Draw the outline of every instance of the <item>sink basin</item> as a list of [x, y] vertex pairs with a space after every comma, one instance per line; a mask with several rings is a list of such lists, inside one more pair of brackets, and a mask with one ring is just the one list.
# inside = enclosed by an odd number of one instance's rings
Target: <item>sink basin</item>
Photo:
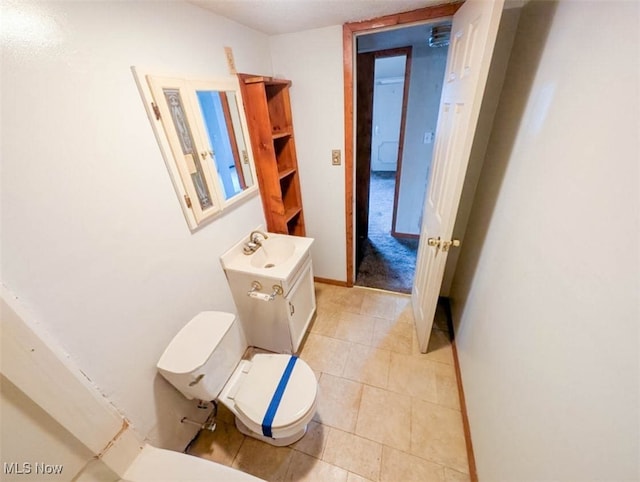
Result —
[[278, 266], [284, 263], [294, 255], [295, 251], [295, 243], [288, 237], [283, 236], [275, 237], [272, 235], [263, 241], [261, 247], [250, 256], [250, 263], [253, 267], [258, 268], [270, 269]]
[[243, 248], [249, 237], [248, 234], [220, 257], [221, 263], [225, 271], [229, 271], [243, 273], [261, 278], [267, 278], [283, 282], [291, 281], [293, 276], [302, 265], [309, 257], [309, 249], [314, 240], [310, 238], [273, 233], [266, 233], [268, 237], [263, 241], [261, 246], [254, 253], [247, 255], [243, 253]]

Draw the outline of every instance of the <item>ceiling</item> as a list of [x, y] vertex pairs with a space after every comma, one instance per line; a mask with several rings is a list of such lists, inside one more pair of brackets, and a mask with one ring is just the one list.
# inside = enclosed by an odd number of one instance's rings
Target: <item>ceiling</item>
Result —
[[445, 3], [450, 3], [455, 0], [187, 0], [188, 2], [209, 10], [244, 25], [269, 35], [288, 33], [342, 24], [348, 22], [366, 20], [395, 13], [403, 12]]

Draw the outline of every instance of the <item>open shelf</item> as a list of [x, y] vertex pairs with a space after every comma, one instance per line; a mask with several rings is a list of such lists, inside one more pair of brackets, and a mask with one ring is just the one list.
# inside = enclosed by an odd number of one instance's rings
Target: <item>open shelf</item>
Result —
[[292, 168], [288, 168], [282, 171], [279, 171], [279, 177], [281, 181], [289, 176], [290, 176], [294, 175], [297, 171], [296, 169]]
[[284, 214], [286, 222], [288, 223], [296, 216], [302, 211], [301, 207], [292, 207], [286, 210], [285, 209], [285, 214]]
[[285, 127], [285, 129], [281, 131], [276, 131], [272, 133], [272, 137], [274, 140], [290, 136], [292, 135], [292, 129], [290, 125], [289, 127]]
[[291, 81], [247, 74], [238, 74], [249, 127], [249, 136], [252, 144], [263, 207], [268, 231], [305, 236], [304, 216], [302, 203], [289, 93]]

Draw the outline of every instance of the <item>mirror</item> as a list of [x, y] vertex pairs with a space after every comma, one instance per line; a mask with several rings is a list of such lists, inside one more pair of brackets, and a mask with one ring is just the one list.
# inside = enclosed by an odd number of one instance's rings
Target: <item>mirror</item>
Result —
[[202, 80], [196, 80], [183, 77], [163, 77], [147, 74], [148, 91], [139, 83], [142, 94], [148, 101], [150, 118], [182, 208], [190, 228], [195, 229], [204, 221], [212, 218], [232, 204], [257, 193], [255, 170], [238, 81], [236, 77]]
[[195, 90], [209, 145], [209, 152], [218, 176], [225, 201], [253, 185], [253, 179], [249, 163], [249, 158], [240, 118], [235, 91]]

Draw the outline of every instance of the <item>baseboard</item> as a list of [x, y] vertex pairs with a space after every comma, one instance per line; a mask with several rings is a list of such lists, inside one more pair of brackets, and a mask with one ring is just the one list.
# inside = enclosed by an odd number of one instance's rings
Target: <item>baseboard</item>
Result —
[[345, 287], [349, 287], [348, 283], [345, 281], [330, 279], [318, 277], [314, 277], [314, 281], [317, 282], [334, 285]]
[[420, 235], [418, 234], [405, 233], [397, 232], [392, 230], [391, 234], [394, 238], [409, 239], [416, 239], [416, 240], [420, 238]]
[[468, 458], [470, 482], [478, 482], [477, 470], [471, 436], [469, 420], [467, 412], [461, 373], [457, 351], [451, 311], [449, 303], [447, 298], [446, 306], [448, 327], [452, 341], [452, 348], [460, 405], [467, 452]]

